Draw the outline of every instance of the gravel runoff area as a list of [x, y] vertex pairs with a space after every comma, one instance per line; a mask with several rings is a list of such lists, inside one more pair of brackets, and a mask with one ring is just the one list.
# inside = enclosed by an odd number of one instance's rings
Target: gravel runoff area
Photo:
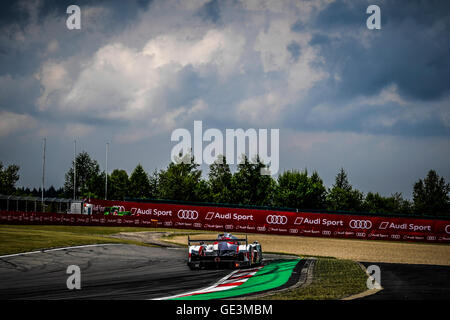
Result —
[[[249, 241], [257, 240], [261, 243], [264, 252], [278, 252], [308, 256], [317, 256], [332, 257], [364, 262], [364, 261], [394, 263], [420, 264], [439, 265], [450, 265], [450, 245], [444, 244], [434, 244], [365, 240], [336, 239], [294, 236], [264, 235], [262, 234], [248, 234]], [[187, 244], [187, 235], [173, 235], [170, 237], [163, 237], [164, 241], [171, 242], [175, 244]], [[144, 240], [147, 236], [146, 233], [141, 233], [140, 237]], [[150, 242], [154, 241], [154, 236], [148, 235]], [[214, 234], [208, 233], [207, 236], [213, 238]]]

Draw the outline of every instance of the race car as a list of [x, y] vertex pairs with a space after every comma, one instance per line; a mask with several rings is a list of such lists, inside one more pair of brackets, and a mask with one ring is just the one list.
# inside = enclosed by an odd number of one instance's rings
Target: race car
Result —
[[[255, 266], [261, 264], [263, 258], [261, 245], [256, 241], [250, 244], [248, 242], [247, 235], [245, 239], [239, 239], [229, 233], [223, 233], [218, 235], [216, 239], [212, 240], [207, 240], [191, 239], [188, 235], [188, 263], [187, 263], [191, 270], [212, 267], [218, 268], [221, 267], [229, 267], [234, 268]], [[194, 242], [194, 246], [190, 244]]]
[[106, 207], [104, 213], [104, 215], [124, 216], [130, 216], [132, 215], [130, 211], [121, 211], [121, 208], [117, 206], [112, 206], [114, 207]]

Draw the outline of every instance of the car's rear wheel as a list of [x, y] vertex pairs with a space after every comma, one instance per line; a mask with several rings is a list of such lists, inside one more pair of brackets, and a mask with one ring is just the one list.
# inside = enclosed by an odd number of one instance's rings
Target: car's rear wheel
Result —
[[198, 267], [194, 264], [192, 263], [187, 264], [189, 265], [190, 270], [197, 270], [200, 268]]
[[253, 264], [254, 258], [254, 254], [253, 247], [250, 247], [249, 252], [249, 266], [251, 267]]

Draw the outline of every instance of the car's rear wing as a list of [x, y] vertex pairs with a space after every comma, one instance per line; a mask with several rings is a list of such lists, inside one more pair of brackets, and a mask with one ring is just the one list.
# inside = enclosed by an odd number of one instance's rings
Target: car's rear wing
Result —
[[245, 241], [246, 245], [248, 245], [248, 239], [247, 234], [244, 240], [242, 237], [241, 239], [226, 239], [222, 240], [214, 239], [191, 239], [189, 235], [188, 236], [188, 245], [189, 247], [191, 243], [210, 242], [234, 242]]

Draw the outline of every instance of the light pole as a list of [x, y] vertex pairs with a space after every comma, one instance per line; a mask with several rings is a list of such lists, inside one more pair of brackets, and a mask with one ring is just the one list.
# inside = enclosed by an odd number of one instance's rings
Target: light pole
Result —
[[44, 197], [45, 179], [45, 162], [46, 144], [46, 138], [43, 138], [43, 158], [42, 175], [42, 185], [41, 196], [41, 200], [42, 210], [44, 210]]
[[76, 197], [76, 140], [74, 140], [74, 151], [73, 170], [73, 198], [75, 201]]
[[106, 157], [105, 174], [105, 200], [107, 200], [108, 176], [108, 156], [109, 142], [107, 142], [106, 145]]

